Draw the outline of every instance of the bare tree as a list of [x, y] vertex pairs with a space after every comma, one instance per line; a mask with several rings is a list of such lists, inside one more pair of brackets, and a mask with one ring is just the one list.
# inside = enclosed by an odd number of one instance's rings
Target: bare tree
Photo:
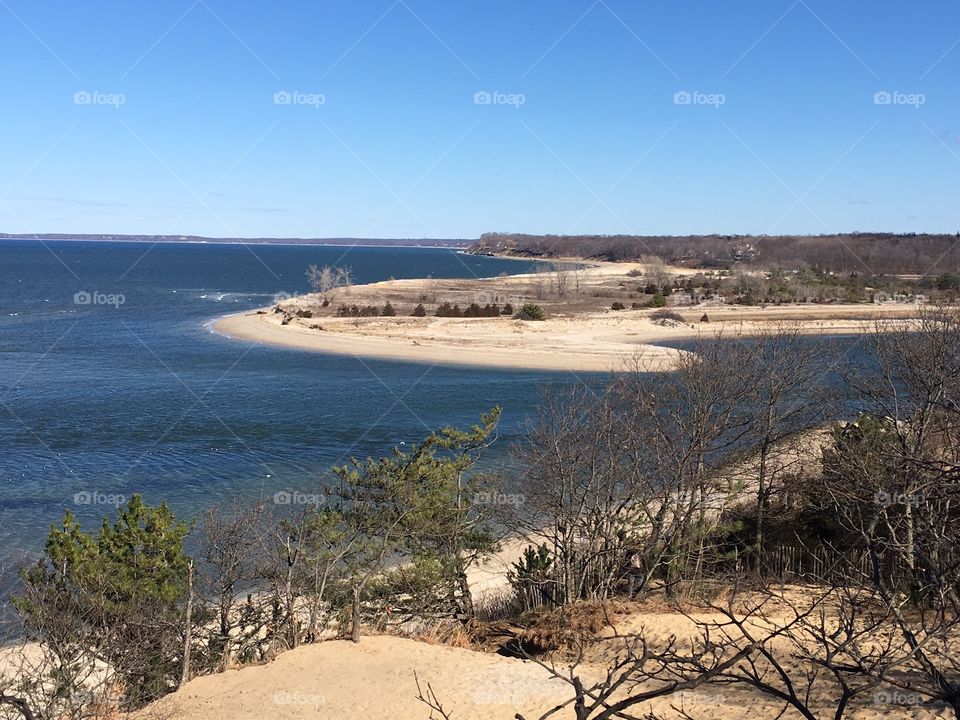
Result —
[[870, 592], [841, 586], [811, 587], [793, 594], [768, 587], [751, 591], [744, 598], [733, 592], [724, 603], [715, 603], [695, 613], [676, 608], [692, 629], [687, 633], [660, 639], [641, 633], [613, 636], [620, 649], [601, 680], [587, 683], [582, 676], [583, 646], [567, 664], [531, 656], [527, 657], [570, 686], [572, 699], [538, 716], [545, 720], [569, 708], [578, 720], [655, 718], [654, 713], [640, 709], [643, 703], [703, 687], [713, 690], [742, 689], [780, 707], [779, 716], [790, 709], [808, 720], [839, 720], [862, 706], [891, 698], [899, 689], [911, 688], [916, 665], [913, 651], [894, 631], [893, 619]]
[[604, 599], [610, 596], [625, 573], [628, 559], [641, 563], [643, 572], [629, 571], [648, 580], [658, 575], [671, 584], [701, 577], [705, 552], [704, 538], [727, 502], [729, 492], [719, 484], [716, 468], [743, 444], [752, 422], [747, 400], [752, 387], [749, 378], [731, 369], [744, 367], [747, 350], [741, 345], [718, 338], [701, 343], [696, 352], [682, 355], [677, 372], [666, 378], [645, 373], [641, 357], [606, 388], [581, 386], [562, 396], [547, 396], [524, 445], [519, 449], [518, 466], [524, 468], [526, 501], [512, 520], [513, 527], [532, 540], [545, 543], [552, 563], [550, 602], [565, 604], [580, 599]]
[[898, 329], [878, 328], [871, 339], [872, 359], [850, 376], [866, 412], [855, 422], [835, 431], [835, 447], [825, 455], [823, 483], [811, 493], [811, 502], [839, 524], [843, 544], [864, 550], [869, 561], [866, 569], [850, 564], [851, 581], [871, 589], [892, 617], [898, 635], [911, 650], [915, 670], [909, 689], [960, 710], [960, 661], [955, 649], [960, 635], [960, 511], [960, 350], [960, 312], [955, 308], [936, 308], [924, 311], [918, 320], [903, 323]]
[[[755, 569], [761, 571], [760, 559], [763, 555], [765, 522], [771, 500], [785, 479], [801, 469], [788, 459], [802, 455], [802, 447], [789, 454], [784, 444], [787, 440], [802, 441], [797, 432], [820, 424], [831, 415], [829, 396], [825, 388], [826, 376], [835, 366], [835, 353], [822, 336], [805, 335], [798, 325], [780, 324], [749, 340], [741, 340], [747, 351], [745, 358], [748, 364], [736, 370], [748, 378], [750, 389], [746, 400], [753, 418], [746, 450], [756, 461], [750, 464], [750, 477], [746, 479], [756, 491], [754, 545]], [[771, 462], [774, 452], [778, 461]]]
[[334, 290], [340, 288], [346, 288], [352, 286], [352, 272], [350, 268], [335, 266], [322, 266], [310, 265], [306, 272], [307, 277], [313, 291], [325, 296]]
[[232, 635], [238, 621], [236, 609], [237, 597], [242, 590], [249, 589], [259, 579], [257, 566], [263, 530], [264, 506], [259, 502], [249, 504], [238, 502], [226, 510], [216, 507], [207, 510], [203, 515], [199, 556], [203, 563], [198, 583], [201, 595], [214, 606], [217, 623], [216, 635], [209, 641], [211, 658], [221, 670], [229, 666], [233, 653]]

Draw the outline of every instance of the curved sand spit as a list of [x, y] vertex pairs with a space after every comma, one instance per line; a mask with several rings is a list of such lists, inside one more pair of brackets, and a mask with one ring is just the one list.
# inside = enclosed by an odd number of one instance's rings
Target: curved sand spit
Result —
[[[726, 336], [757, 334], [779, 322], [797, 323], [808, 334], [854, 334], [862, 332], [878, 317], [900, 317], [904, 311], [863, 305], [841, 306], [804, 306], [766, 309], [731, 307], [679, 309], [687, 322], [661, 325], [650, 319], [648, 311], [593, 313], [572, 317], [559, 317], [540, 322], [524, 322], [505, 318], [479, 319], [394, 317], [388, 318], [296, 318], [287, 325], [281, 325], [282, 316], [271, 311], [256, 311], [226, 316], [211, 323], [216, 332], [237, 339], [328, 353], [435, 364], [451, 364], [523, 369], [560, 370], [605, 372], [624, 368], [638, 358], [643, 367], [652, 370], [668, 370], [680, 352], [654, 343], [682, 341], [721, 332]], [[712, 317], [709, 324], [697, 322], [705, 311]]]
[[[669, 370], [682, 352], [660, 344], [694, 339], [722, 332], [725, 336], [758, 334], [779, 322], [796, 323], [805, 333], [859, 334], [871, 321], [916, 316], [916, 307], [904, 304], [880, 305], [790, 305], [761, 307], [702, 305], [671, 308], [683, 321], [657, 320], [652, 309], [612, 311], [614, 301], [630, 306], [643, 297], [638, 293], [640, 265], [633, 263], [606, 263], [563, 274], [536, 273], [481, 279], [417, 279], [395, 280], [342, 288], [327, 294], [328, 305], [323, 306], [319, 295], [296, 296], [280, 303], [280, 314], [270, 308], [223, 317], [211, 323], [214, 331], [238, 339], [328, 353], [425, 363], [584, 372], [607, 372], [638, 364], [649, 370]], [[544, 306], [548, 320], [525, 322], [503, 315], [491, 318], [432, 317], [435, 307], [442, 302], [456, 303], [463, 309], [472, 303], [510, 305], [515, 309], [528, 302]], [[396, 316], [334, 317], [337, 306], [382, 306], [388, 302], [395, 306]], [[412, 308], [422, 302], [431, 316], [411, 318]], [[695, 272], [685, 268], [670, 269], [677, 276]], [[700, 322], [706, 312], [709, 322]]]

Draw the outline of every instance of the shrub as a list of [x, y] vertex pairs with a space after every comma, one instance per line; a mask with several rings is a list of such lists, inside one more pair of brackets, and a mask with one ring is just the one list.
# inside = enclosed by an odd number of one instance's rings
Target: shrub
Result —
[[680, 322], [684, 321], [682, 316], [675, 311], [662, 309], [656, 311], [651, 314], [651, 319], [660, 320], [670, 320]]
[[463, 317], [496, 317], [500, 315], [500, 309], [498, 305], [489, 303], [482, 307], [481, 307], [476, 303], [471, 303], [469, 307], [463, 312]]
[[638, 277], [643, 275], [643, 271], [639, 269], [635, 268], [628, 271], [627, 274], [628, 277]]
[[612, 310], [617, 311], [625, 310], [626, 306], [622, 303], [618, 301], [616, 301], [612, 303], [611, 308]]
[[437, 317], [463, 317], [463, 312], [457, 304], [452, 305], [448, 302], [445, 302], [437, 307], [436, 314]]
[[666, 307], [666, 298], [662, 294], [657, 293], [653, 297], [650, 302], [650, 306], [655, 308]]
[[706, 323], [710, 322], [708, 315], [705, 312], [700, 319], [701, 324], [702, 323]]
[[506, 303], [501, 311], [503, 315], [511, 316], [515, 313], [511, 303]]
[[540, 321], [545, 320], [545, 313], [542, 307], [536, 304], [524, 304], [521, 308], [514, 316], [515, 319], [534, 321]]
[[426, 317], [426, 310], [423, 304], [419, 303], [414, 309], [411, 314], [414, 317]]
[[383, 307], [380, 313], [383, 316], [388, 317], [392, 317], [397, 315], [396, 311], [392, 304], [388, 301]]
[[[70, 649], [71, 663], [78, 662], [79, 653], [94, 646], [96, 654], [110, 666], [122, 682], [124, 697], [121, 704], [128, 709], [137, 708], [175, 689], [179, 677], [188, 571], [191, 562], [182, 545], [190, 527], [176, 518], [165, 504], [155, 507], [147, 506], [137, 494], [119, 509], [114, 524], [104, 520], [97, 534], [85, 532], [68, 510], [61, 524], [50, 529], [43, 560], [21, 570], [24, 594], [13, 601], [27, 630], [41, 643]], [[191, 625], [198, 623], [199, 617], [192, 617]], [[67, 675], [59, 680], [69, 684]], [[70, 666], [61, 669], [70, 675]]]
[[644, 293], [649, 295], [653, 295], [658, 293], [658, 288], [656, 284], [652, 283], [648, 283], [644, 289]]

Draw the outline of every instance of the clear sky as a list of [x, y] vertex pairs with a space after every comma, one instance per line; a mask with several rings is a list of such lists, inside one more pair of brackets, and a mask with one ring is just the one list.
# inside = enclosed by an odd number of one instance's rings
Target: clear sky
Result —
[[228, 235], [232, 236], [473, 237], [488, 230], [542, 233], [812, 233], [865, 230], [956, 232], [960, 178], [960, 5], [954, 0], [700, 0], [487, 0], [469, 3], [455, 0], [162, 0], [0, 0], [0, 133], [0, 231]]

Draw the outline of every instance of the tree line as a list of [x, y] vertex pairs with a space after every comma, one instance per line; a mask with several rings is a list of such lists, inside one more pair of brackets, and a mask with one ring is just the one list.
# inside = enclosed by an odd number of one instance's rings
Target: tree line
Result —
[[767, 236], [733, 235], [669, 236], [595, 235], [532, 235], [520, 233], [484, 233], [470, 249], [482, 253], [505, 252], [536, 258], [574, 257], [613, 261], [639, 261], [647, 257], [656, 257], [668, 263], [708, 268], [728, 268], [738, 264], [769, 267], [814, 267], [833, 272], [855, 272], [862, 275], [907, 273], [916, 274], [936, 274], [946, 271], [956, 273], [960, 267], [960, 234], [888, 233], [868, 233], [864, 232], [813, 236], [799, 235]]

